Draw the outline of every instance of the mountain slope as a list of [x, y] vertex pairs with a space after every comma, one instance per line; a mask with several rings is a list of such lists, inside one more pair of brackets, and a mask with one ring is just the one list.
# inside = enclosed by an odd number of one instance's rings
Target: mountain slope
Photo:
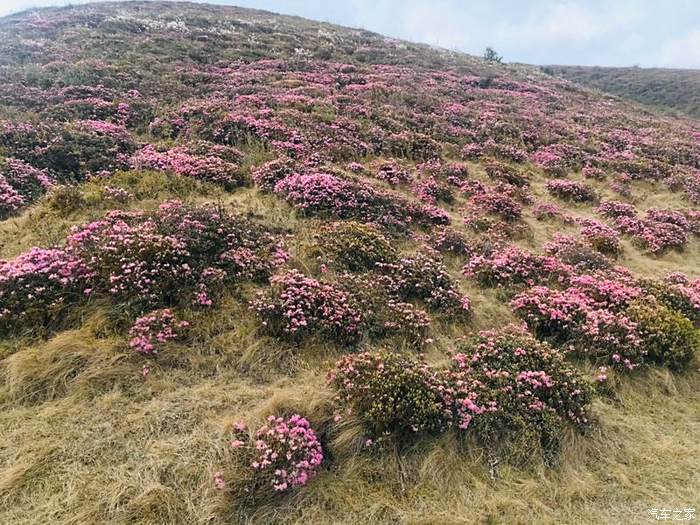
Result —
[[666, 113], [678, 112], [694, 118], [700, 118], [700, 70], [624, 67], [620, 68], [606, 67], [563, 66], [546, 66], [545, 71], [563, 78], [654, 107]]
[[700, 504], [698, 329], [700, 318], [700, 128], [691, 120], [663, 116], [525, 66], [505, 65], [357, 30], [246, 9], [182, 3], [130, 2], [35, 10], [0, 19], [0, 422], [0, 522], [13, 523], [644, 523], [651, 508], [690, 509]]

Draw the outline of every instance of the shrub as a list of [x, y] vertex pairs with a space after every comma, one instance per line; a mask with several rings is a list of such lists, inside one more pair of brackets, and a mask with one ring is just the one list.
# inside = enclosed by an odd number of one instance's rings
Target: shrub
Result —
[[579, 273], [601, 270], [610, 269], [612, 265], [611, 261], [601, 253], [593, 249], [587, 244], [577, 237], [560, 233], [555, 233], [551, 241], [544, 244], [543, 248], [546, 253], [555, 257], [564, 265], [572, 268], [574, 272]]
[[460, 344], [453, 360], [453, 372], [457, 378], [465, 379], [477, 385], [481, 406], [490, 408], [479, 413], [472, 425], [476, 434], [491, 446], [497, 445], [501, 439], [514, 437], [513, 433], [525, 430], [534, 430], [546, 446], [561, 439], [561, 428], [566, 422], [582, 430], [589, 425], [588, 407], [592, 398], [592, 390], [574, 367], [566, 362], [564, 355], [547, 344], [536, 340], [524, 329], [511, 325], [500, 330], [482, 332]]
[[700, 322], [700, 281], [697, 280], [692, 283], [684, 279], [680, 282], [675, 282], [667, 280], [642, 280], [638, 283], [647, 293], [654, 296], [659, 302], [686, 317], [696, 323]]
[[169, 149], [162, 152], [157, 150], [153, 145], [148, 145], [134, 154], [130, 161], [132, 167], [138, 169], [149, 169], [167, 171], [171, 171], [180, 175], [217, 184], [228, 190], [241, 186], [245, 182], [238, 165], [212, 155], [204, 156], [193, 155], [188, 148], [183, 146]]
[[571, 219], [567, 216], [564, 213], [558, 206], [553, 203], [542, 201], [540, 201], [533, 206], [533, 214], [537, 220], [541, 221], [550, 220], [561, 220], [566, 223], [571, 222]]
[[376, 353], [364, 353], [346, 356], [338, 362], [328, 378], [329, 383], [337, 391], [336, 402], [360, 419], [369, 433], [374, 437], [390, 435], [402, 436], [425, 432], [434, 433], [443, 431], [449, 426], [452, 416], [450, 407], [446, 406], [438, 388], [438, 377], [423, 363], [394, 352], [383, 351]]
[[361, 336], [362, 314], [351, 305], [349, 295], [338, 287], [307, 277], [297, 270], [289, 270], [271, 278], [271, 287], [258, 293], [251, 303], [251, 307], [261, 319], [267, 331], [276, 336], [297, 339], [307, 334], [321, 333], [326, 337], [341, 343], [350, 344], [357, 342]]
[[144, 354], [157, 354], [164, 344], [169, 341], [178, 339], [182, 337], [184, 331], [190, 324], [186, 321], [178, 321], [173, 312], [169, 309], [158, 310], [137, 318], [129, 332], [129, 347], [138, 352]]
[[10, 216], [22, 208], [36, 201], [39, 197], [52, 188], [55, 182], [46, 170], [40, 170], [20, 160], [8, 158], [0, 161], [0, 220]]
[[155, 213], [112, 211], [101, 220], [74, 229], [67, 242], [68, 249], [85, 264], [94, 291], [110, 296], [122, 303], [138, 307], [174, 305], [189, 300], [196, 304], [210, 304], [209, 295], [216, 294], [225, 281], [231, 283], [240, 280], [258, 280], [267, 278], [283, 257], [277, 238], [248, 220], [225, 212], [213, 206], [188, 207], [177, 201], [170, 201], [162, 204]]
[[400, 259], [397, 263], [377, 263], [377, 270], [382, 273], [382, 281], [389, 291], [402, 301], [417, 299], [425, 301], [429, 307], [449, 314], [462, 316], [468, 314], [470, 306], [468, 298], [460, 295], [456, 284], [447, 271], [444, 264], [426, 255], [420, 253], [412, 257]]
[[318, 236], [317, 245], [319, 250], [330, 258], [329, 262], [343, 268], [353, 271], [371, 270], [377, 263], [384, 263], [392, 261], [396, 258], [396, 251], [382, 233], [374, 227], [356, 222], [350, 221], [334, 223], [323, 228]]
[[376, 178], [384, 181], [392, 185], [398, 185], [411, 182], [413, 178], [412, 174], [405, 168], [400, 165], [395, 161], [387, 161], [380, 164], [377, 169]]
[[364, 222], [374, 223], [404, 231], [412, 222], [421, 225], [449, 224], [449, 215], [438, 208], [426, 206], [417, 206], [395, 193], [379, 190], [368, 184], [350, 181], [331, 174], [313, 173], [303, 175], [293, 174], [277, 183], [274, 190], [302, 213], [306, 215], [332, 217], [338, 219], [354, 219]]
[[439, 200], [447, 203], [452, 203], [454, 199], [451, 188], [445, 184], [438, 182], [433, 176], [419, 180], [413, 184], [412, 190], [418, 199], [426, 203], [435, 205]]
[[522, 207], [511, 197], [502, 193], [489, 192], [485, 193], [477, 194], [471, 197], [470, 202], [475, 208], [484, 210], [489, 213], [497, 215], [506, 221], [516, 221], [522, 216]]
[[643, 345], [647, 351], [646, 357], [650, 360], [677, 370], [686, 369], [694, 357], [700, 350], [700, 334], [691, 321], [679, 313], [646, 297], [632, 303], [627, 313], [636, 324]]
[[64, 307], [84, 298], [90, 290], [85, 283], [86, 270], [81, 260], [75, 258], [71, 253], [58, 248], [46, 249], [34, 247], [27, 252], [10, 261], [0, 261], [0, 333], [18, 325], [29, 326], [46, 324], [57, 317]]
[[428, 240], [428, 243], [430, 247], [441, 252], [445, 252], [457, 255], [472, 255], [472, 248], [464, 235], [454, 228], [447, 226], [439, 226], [432, 231]]
[[503, 249], [496, 250], [488, 255], [478, 255], [470, 259], [463, 269], [465, 275], [474, 279], [484, 286], [495, 287], [522, 285], [532, 286], [537, 283], [556, 281], [563, 281], [568, 277], [569, 269], [554, 257], [535, 254], [511, 244]]
[[215, 481], [219, 488], [224, 489], [227, 485], [237, 498], [255, 497], [266, 494], [283, 493], [305, 485], [316, 476], [324, 460], [323, 450], [316, 433], [304, 417], [295, 414], [288, 418], [272, 415], [268, 416], [266, 424], [251, 434], [243, 423], [236, 423], [230, 444], [237, 468], [228, 481], [221, 472], [215, 475]]
[[581, 235], [590, 246], [597, 251], [606, 255], [617, 256], [623, 251], [619, 239], [619, 235], [615, 230], [604, 224], [593, 219], [582, 219], [578, 221], [582, 227], [580, 231]]
[[622, 366], [631, 370], [643, 362], [645, 351], [641, 344], [636, 324], [628, 317], [622, 313], [615, 312], [600, 304], [586, 294], [580, 287], [574, 286], [562, 291], [541, 286], [537, 286], [516, 296], [510, 303], [514, 310], [526, 322], [528, 326], [538, 338], [560, 344], [572, 346], [576, 352], [596, 361], [602, 360], [609, 364]]
[[282, 157], [270, 161], [251, 169], [251, 174], [253, 181], [261, 190], [269, 192], [273, 191], [276, 184], [288, 176], [296, 172], [297, 168], [295, 163], [291, 158]]
[[564, 179], [556, 179], [546, 183], [546, 188], [549, 193], [563, 200], [577, 202], [592, 202], [598, 199], [594, 190], [585, 184]]
[[527, 177], [521, 169], [496, 160], [490, 160], [483, 163], [483, 166], [487, 174], [492, 180], [518, 186], [527, 186], [529, 183]]
[[633, 205], [617, 201], [604, 201], [596, 208], [596, 212], [610, 219], [614, 219], [618, 217], [636, 217], [637, 213], [636, 209]]

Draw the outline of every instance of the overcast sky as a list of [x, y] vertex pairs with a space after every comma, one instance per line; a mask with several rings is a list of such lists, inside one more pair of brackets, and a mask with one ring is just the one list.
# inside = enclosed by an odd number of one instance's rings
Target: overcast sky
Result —
[[[437, 45], [479, 55], [487, 45], [493, 46], [508, 61], [541, 64], [561, 64], [682, 67], [700, 68], [700, 0], [378, 0], [216, 0], [209, 3], [230, 4], [257, 8], [371, 30], [390, 36]], [[78, 0], [0, 0], [0, 16], [35, 6], [85, 3]]]

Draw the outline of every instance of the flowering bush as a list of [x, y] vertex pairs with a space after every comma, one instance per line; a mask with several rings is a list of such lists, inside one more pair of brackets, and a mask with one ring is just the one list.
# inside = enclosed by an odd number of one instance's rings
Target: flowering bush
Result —
[[620, 217], [636, 217], [637, 213], [636, 209], [633, 205], [617, 201], [603, 201], [596, 209], [597, 213], [611, 219], [614, 219]]
[[454, 199], [450, 187], [438, 181], [433, 177], [429, 177], [417, 181], [412, 185], [412, 190], [418, 199], [428, 204], [436, 204], [439, 200], [450, 204]]
[[261, 190], [270, 192], [274, 190], [276, 184], [288, 176], [296, 172], [298, 168], [293, 160], [289, 158], [281, 157], [262, 164], [251, 169], [251, 174], [253, 181]]
[[597, 200], [597, 196], [594, 190], [585, 184], [564, 179], [556, 179], [546, 183], [546, 188], [549, 193], [563, 200], [578, 202], [591, 202]]
[[437, 226], [431, 233], [428, 240], [429, 246], [439, 252], [444, 252], [456, 255], [471, 255], [472, 251], [470, 244], [462, 233], [455, 229], [449, 226]]
[[8, 158], [0, 161], [0, 220], [10, 216], [23, 207], [35, 201], [54, 185], [54, 181], [47, 171], [38, 169], [20, 160]]
[[647, 297], [642, 300], [634, 301], [627, 311], [627, 315], [635, 322], [644, 347], [647, 351], [646, 358], [678, 370], [687, 368], [694, 357], [700, 353], [700, 332], [694, 327], [692, 322], [681, 314], [659, 303], [652, 301]]
[[647, 293], [654, 296], [659, 302], [671, 309], [679, 313], [696, 323], [700, 322], [700, 279], [691, 282], [682, 275], [680, 280], [642, 280], [638, 283], [644, 290]]
[[424, 432], [440, 432], [448, 428], [452, 418], [451, 407], [446, 405], [439, 389], [439, 380], [435, 373], [430, 370], [426, 364], [395, 352], [384, 351], [376, 353], [363, 353], [342, 357], [328, 377], [329, 384], [337, 391], [336, 402], [352, 414], [360, 418], [370, 435], [374, 437], [389, 435], [403, 436]]
[[292, 205], [306, 215], [327, 216], [340, 219], [355, 219], [365, 222], [372, 222], [399, 229], [406, 229], [411, 222], [426, 225], [449, 223], [449, 217], [444, 211], [424, 206], [415, 206], [397, 194], [376, 189], [372, 185], [353, 182], [333, 175], [316, 173], [303, 175], [294, 174], [285, 178], [276, 184], [274, 192], [285, 198]]
[[483, 166], [488, 176], [493, 180], [498, 182], [502, 182], [516, 186], [527, 186], [529, 182], [527, 177], [521, 169], [505, 163], [495, 160], [490, 160], [483, 163]]
[[551, 241], [544, 243], [543, 249], [547, 254], [555, 257], [564, 265], [571, 267], [575, 273], [579, 273], [612, 268], [611, 260], [577, 237], [556, 232]]
[[537, 283], [556, 281], [562, 281], [568, 277], [569, 269], [554, 257], [535, 254], [513, 245], [497, 250], [488, 255], [478, 255], [471, 258], [462, 270], [465, 275], [474, 279], [484, 286], [497, 287], [520, 285], [532, 286]]
[[593, 219], [582, 219], [578, 221], [582, 227], [580, 233], [584, 240], [594, 249], [606, 255], [617, 256], [623, 251], [619, 239], [619, 234], [612, 228], [600, 222]]
[[83, 287], [86, 271], [83, 263], [68, 252], [59, 248], [45, 249], [34, 247], [27, 252], [10, 261], [0, 261], [0, 333], [18, 325], [28, 326], [45, 324], [56, 317], [63, 307], [81, 299], [85, 296]]
[[324, 460], [323, 449], [316, 433], [304, 417], [295, 414], [288, 418], [272, 415], [268, 416], [266, 424], [252, 434], [243, 423], [236, 423], [230, 445], [238, 468], [228, 481], [221, 472], [215, 475], [215, 482], [220, 489], [228, 488], [239, 498], [287, 492], [295, 488], [304, 486], [317, 475]]
[[516, 296], [511, 303], [515, 312], [524, 319], [528, 326], [538, 338], [564, 345], [571, 345], [577, 352], [595, 360], [603, 360], [608, 364], [624, 366], [631, 371], [643, 361], [645, 350], [642, 346], [636, 323], [622, 313], [617, 313], [596, 301], [577, 285], [562, 291], [541, 286], [537, 286]]
[[190, 324], [186, 321], [178, 321], [173, 312], [169, 309], [158, 310], [137, 318], [129, 332], [129, 346], [137, 352], [144, 354], [156, 354], [166, 342], [178, 339], [182, 337], [184, 331]]
[[361, 336], [362, 314], [351, 305], [349, 295], [337, 286], [321, 282], [305, 276], [297, 270], [289, 270], [271, 278], [271, 287], [258, 293], [251, 303], [251, 308], [257, 313], [266, 329], [272, 335], [296, 339], [304, 335], [320, 332], [327, 338], [346, 344], [356, 343]]
[[389, 161], [380, 163], [377, 169], [376, 178], [384, 181], [392, 185], [397, 185], [411, 182], [413, 178], [412, 174], [405, 168], [400, 165], [395, 161]]
[[450, 314], [462, 316], [469, 313], [470, 305], [467, 296], [461, 296], [455, 283], [442, 263], [426, 255], [420, 253], [412, 257], [402, 259], [395, 263], [377, 263], [377, 270], [382, 273], [382, 281], [389, 291], [403, 301], [418, 299], [425, 301], [429, 307]]
[[353, 221], [335, 223], [324, 227], [318, 236], [317, 246], [320, 251], [329, 258], [328, 262], [351, 271], [368, 270], [374, 268], [376, 263], [386, 263], [394, 260], [396, 256], [396, 251], [382, 233], [374, 227]]
[[538, 341], [524, 329], [512, 325], [497, 331], [484, 331], [460, 344], [458, 353], [453, 358], [453, 372], [458, 378], [470, 381], [477, 386], [478, 398], [482, 407], [472, 425], [477, 434], [491, 446], [497, 445], [501, 439], [511, 437], [514, 432], [535, 429], [545, 445], [560, 440], [561, 427], [567, 422], [582, 430], [589, 425], [588, 407], [592, 397], [592, 390], [574, 367], [566, 362], [563, 354], [545, 343]]
[[482, 209], [489, 213], [497, 215], [506, 221], [516, 221], [522, 216], [522, 207], [512, 198], [506, 194], [493, 192], [489, 192], [473, 195], [470, 200], [471, 205], [478, 209]]
[[153, 145], [149, 145], [136, 152], [130, 161], [131, 167], [139, 169], [149, 169], [171, 171], [183, 176], [218, 184], [227, 189], [233, 189], [244, 184], [245, 180], [241, 174], [238, 165], [222, 159], [216, 156], [195, 156], [185, 147], [178, 147], [160, 152]]
[[553, 203], [543, 201], [539, 201], [533, 207], [533, 214], [537, 220], [541, 221], [550, 220], [561, 220], [564, 222], [571, 222], [570, 218], [564, 214], [560, 207]]
[[120, 203], [125, 203], [132, 199], [133, 199], [134, 195], [128, 191], [122, 188], [110, 186], [105, 186], [102, 193], [105, 200], [109, 202]]
[[212, 206], [188, 207], [177, 201], [170, 201], [161, 205], [157, 211], [151, 214], [114, 211], [109, 213], [101, 220], [74, 229], [67, 242], [68, 249], [85, 264], [93, 290], [109, 295], [123, 303], [154, 306], [176, 304], [187, 299], [200, 304], [207, 304], [209, 300], [201, 296], [218, 292], [207, 287], [212, 281], [211, 276], [219, 272], [229, 282], [239, 279], [265, 279], [280, 262], [280, 246], [276, 238], [248, 220], [225, 212]]

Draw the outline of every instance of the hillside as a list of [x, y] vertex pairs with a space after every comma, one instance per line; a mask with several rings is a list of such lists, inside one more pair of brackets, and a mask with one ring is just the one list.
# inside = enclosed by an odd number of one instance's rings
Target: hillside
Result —
[[606, 67], [562, 66], [556, 65], [543, 68], [547, 72], [568, 80], [642, 103], [667, 113], [676, 112], [694, 118], [700, 118], [700, 70], [627, 67]]
[[700, 129], [696, 121], [659, 114], [524, 65], [488, 64], [481, 59], [362, 31], [254, 10], [183, 3], [128, 2], [33, 10], [0, 19], [0, 523], [220, 524], [227, 523], [648, 523], [651, 509], [697, 509], [700, 504]]

